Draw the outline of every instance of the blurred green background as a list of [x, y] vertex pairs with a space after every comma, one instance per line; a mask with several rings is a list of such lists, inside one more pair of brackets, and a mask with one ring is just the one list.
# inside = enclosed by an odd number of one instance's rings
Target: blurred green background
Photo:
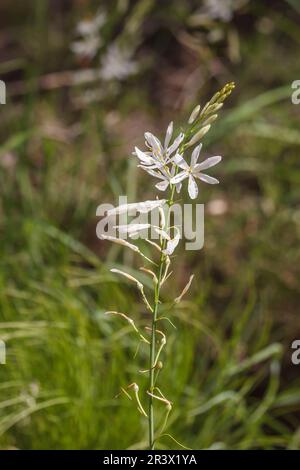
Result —
[[[148, 351], [141, 348], [135, 360], [136, 337], [120, 318], [103, 316], [106, 310], [121, 310], [146, 324], [150, 320], [134, 288], [111, 275], [109, 269], [125, 262], [134, 271], [138, 266], [134, 258], [96, 238], [96, 207], [103, 202], [117, 203], [118, 194], [127, 194], [132, 202], [154, 197], [151, 178], [138, 169], [131, 153], [135, 145], [143, 145], [143, 131], [152, 131], [161, 138], [170, 119], [179, 127], [196, 103], [204, 103], [229, 80], [238, 84], [209, 134], [204, 138], [204, 155], [223, 154], [223, 163], [218, 167], [219, 187], [201, 186], [198, 202], [205, 202], [205, 246], [200, 252], [182, 250], [175, 259], [176, 273], [163, 295], [167, 302], [180, 292], [192, 271], [196, 276], [190, 293], [171, 314], [178, 330], [167, 327], [169, 339], [160, 384], [175, 405], [167, 428], [177, 440], [194, 449], [300, 449], [300, 367], [291, 364], [291, 342], [300, 336], [299, 303], [299, 185], [300, 107], [291, 103], [291, 83], [299, 78], [300, 6], [297, 0], [267, 2], [240, 0], [116, 1], [60, 0], [0, 1], [0, 77], [7, 85], [7, 105], [1, 105], [0, 150], [0, 338], [7, 343], [7, 364], [0, 366], [0, 449], [108, 449], [147, 448], [147, 424], [127, 397], [114, 398], [121, 388], [134, 381], [146, 388], [146, 378], [137, 371], [145, 366]], [[177, 444], [167, 437], [158, 442], [160, 448], [178, 448]]]

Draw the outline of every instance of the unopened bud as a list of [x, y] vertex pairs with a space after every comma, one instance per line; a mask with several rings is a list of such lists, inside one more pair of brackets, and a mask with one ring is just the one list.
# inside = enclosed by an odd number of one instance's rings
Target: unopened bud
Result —
[[158, 369], [162, 369], [163, 367], [163, 365], [162, 361], [158, 361], [156, 367]]
[[200, 111], [201, 107], [200, 105], [197, 105], [193, 110], [189, 118], [188, 123], [188, 124], [192, 124], [198, 116]]
[[205, 121], [203, 124], [204, 125], [210, 125], [217, 119], [218, 115], [219, 114], [214, 114], [212, 115], [206, 120]]
[[199, 141], [209, 130], [211, 126], [210, 125], [206, 125], [197, 132], [186, 145], [188, 147], [189, 147], [193, 145]]
[[214, 113], [223, 107], [223, 103], [217, 103], [210, 105], [207, 109], [207, 113]]
[[218, 99], [219, 98], [221, 93], [220, 92], [219, 90], [216, 94], [215, 92], [215, 96], [214, 94], [210, 101], [210, 104], [214, 104]]
[[229, 82], [231, 83], [226, 84], [222, 90], [220, 91], [221, 95], [218, 100], [218, 102], [223, 102], [232, 92], [235, 87], [235, 83], [233, 82]]
[[136, 392], [136, 394], [139, 390], [139, 386], [135, 383], [134, 382], [133, 387], [134, 392]]

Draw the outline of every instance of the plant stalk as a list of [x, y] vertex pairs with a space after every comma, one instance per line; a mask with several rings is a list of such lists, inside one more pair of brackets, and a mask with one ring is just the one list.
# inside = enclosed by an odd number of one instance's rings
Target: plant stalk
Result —
[[[165, 260], [165, 255], [161, 252], [159, 264], [158, 269], [158, 275], [157, 277], [158, 281], [155, 287], [153, 313], [151, 329], [150, 350], [149, 379], [149, 391], [154, 394], [155, 380], [155, 369], [154, 364], [156, 356], [156, 325], [159, 306], [161, 282], [164, 268]], [[155, 428], [154, 405], [154, 398], [151, 396], [149, 396], [149, 411], [148, 415], [149, 431], [149, 449], [153, 451], [155, 444]], [[174, 197], [175, 188], [172, 184], [171, 189], [171, 193], [168, 202], [169, 209], [167, 219], [167, 225], [169, 224], [170, 208], [172, 206]], [[166, 239], [162, 238], [160, 245], [161, 250], [164, 250], [167, 242]]]

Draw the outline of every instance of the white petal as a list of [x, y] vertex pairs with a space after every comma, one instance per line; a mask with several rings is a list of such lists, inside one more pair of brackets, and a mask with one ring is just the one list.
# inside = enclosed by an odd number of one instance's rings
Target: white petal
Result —
[[148, 166], [138, 165], [138, 167], [142, 169], [152, 176], [159, 179], [165, 179], [165, 177], [161, 174], [158, 172], [153, 170], [149, 167]]
[[176, 185], [176, 189], [177, 193], [180, 193], [182, 187], [182, 183], [177, 183]]
[[191, 199], [195, 199], [197, 197], [198, 193], [198, 189], [197, 184], [195, 180], [191, 174], [189, 177], [188, 188], [188, 192]]
[[93, 34], [97, 33], [100, 28], [102, 27], [105, 22], [106, 18], [106, 14], [102, 12], [100, 12], [91, 20], [89, 19], [80, 21], [77, 26], [76, 29], [77, 33], [83, 36], [93, 35]]
[[168, 255], [172, 255], [179, 242], [180, 238], [180, 233], [178, 229], [177, 228], [177, 232], [173, 239], [172, 239], [167, 242], [167, 246], [165, 250], [163, 250], [163, 253]]
[[150, 200], [142, 202], [135, 203], [123, 204], [115, 208], [111, 209], [107, 211], [107, 216], [111, 216], [117, 214], [123, 214], [130, 211], [130, 210], [134, 210], [140, 213], [147, 213], [151, 211], [156, 208], [161, 207], [165, 204], [166, 200], [164, 199], [160, 199], [162, 200]]
[[167, 152], [167, 156], [169, 156], [175, 151], [176, 151], [183, 140], [184, 138], [184, 134], [182, 133], [181, 132], [175, 140], [174, 140], [173, 144], [169, 147]]
[[222, 157], [220, 156], [216, 156], [208, 158], [201, 163], [196, 165], [195, 170], [198, 171], [205, 170], [219, 163], [222, 159]]
[[[161, 170], [164, 164], [157, 161], [151, 165], [147, 165], [147, 168], [150, 169], [156, 169]], [[145, 163], [144, 165], [146, 165]]]
[[129, 225], [124, 225], [114, 226], [114, 228], [118, 229], [119, 233], [122, 233], [135, 234], [145, 229], [146, 229], [150, 228], [150, 224], [127, 224]]
[[162, 146], [158, 138], [153, 135], [152, 133], [148, 132], [145, 133], [145, 138], [148, 143], [153, 150], [157, 153], [158, 153], [162, 154], [163, 152]]
[[[189, 170], [189, 166], [187, 163], [184, 159], [182, 154], [175, 153], [177, 154], [172, 158], [171, 157], [171, 162], [183, 169]], [[172, 171], [175, 171], [175, 169], [173, 166]]]
[[217, 179], [202, 173], [197, 173], [199, 174], [194, 174], [194, 176], [205, 182], [209, 184], [217, 184], [220, 182]]
[[179, 161], [180, 163], [183, 158], [183, 155], [178, 153], [176, 153], [174, 157], [171, 158], [171, 162], [175, 163], [176, 165]]
[[154, 230], [165, 239], [169, 241], [170, 239], [171, 241], [171, 239], [167, 232], [164, 230], [158, 227], [154, 227]]
[[164, 145], [164, 147], [166, 150], [171, 140], [173, 132], [173, 122], [171, 121], [168, 126], [165, 138]]
[[163, 168], [161, 168], [160, 171], [162, 175], [162, 176], [164, 179], [168, 179], [169, 181], [170, 177], [170, 173], [168, 172]]
[[[152, 152], [150, 151], [143, 151], [143, 153], [150, 157], [152, 157]], [[134, 152], [133, 150], [132, 155], [137, 156], [135, 150]]]
[[155, 185], [155, 187], [161, 191], [165, 191], [169, 185], [169, 181], [167, 180], [163, 180], [165, 181], [160, 182]]
[[202, 147], [202, 144], [198, 144], [200, 145], [196, 146], [192, 153], [191, 160], [191, 167], [193, 168], [196, 164], [199, 157], [200, 152]]
[[148, 155], [144, 152], [143, 152], [139, 149], [136, 146], [135, 149], [135, 153], [136, 155], [143, 163], [148, 164], [152, 164], [153, 162], [153, 158]]
[[173, 184], [176, 184], [180, 182], [189, 176], [188, 172], [186, 171], [182, 171], [182, 172], [178, 174], [172, 178], [171, 178], [170, 182]]
[[172, 160], [177, 166], [185, 170], [187, 170], [189, 169], [189, 165], [188, 164], [181, 155], [177, 154]]

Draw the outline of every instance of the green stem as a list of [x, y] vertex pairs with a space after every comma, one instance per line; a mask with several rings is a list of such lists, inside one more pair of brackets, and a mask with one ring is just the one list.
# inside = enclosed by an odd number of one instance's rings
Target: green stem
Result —
[[[159, 264], [158, 269], [158, 275], [157, 277], [158, 281], [155, 288], [153, 313], [151, 329], [150, 352], [149, 377], [149, 391], [153, 394], [155, 383], [155, 369], [156, 347], [156, 325], [159, 306], [160, 290], [165, 261], [165, 255], [161, 252]], [[155, 440], [155, 430], [154, 407], [154, 398], [151, 396], [149, 396], [149, 411], [148, 415], [149, 431], [149, 446], [150, 450], [154, 450]], [[168, 201], [169, 210], [167, 218], [167, 224], [169, 221], [170, 207], [172, 206], [174, 197], [175, 186], [171, 186], [171, 192], [170, 197]], [[167, 241], [162, 238], [161, 240], [160, 247], [162, 251], [165, 249]]]

